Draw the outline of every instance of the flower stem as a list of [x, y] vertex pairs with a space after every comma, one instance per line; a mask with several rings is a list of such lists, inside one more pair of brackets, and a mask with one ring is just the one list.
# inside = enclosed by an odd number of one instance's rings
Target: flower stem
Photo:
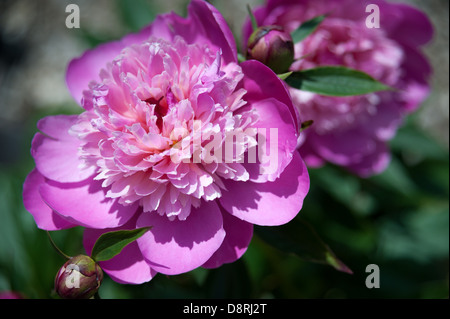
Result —
[[49, 231], [46, 231], [48, 237], [50, 241], [50, 242], [55, 250], [62, 256], [67, 259], [67, 260], [71, 258], [71, 257], [62, 252], [57, 246], [51, 237]]
[[247, 4], [247, 10], [250, 18], [253, 31], [256, 31], [254, 30], [258, 29], [258, 24], [255, 17], [249, 4]]

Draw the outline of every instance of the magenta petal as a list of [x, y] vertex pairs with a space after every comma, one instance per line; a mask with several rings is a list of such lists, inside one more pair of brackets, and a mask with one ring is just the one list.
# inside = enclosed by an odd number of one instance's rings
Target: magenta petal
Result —
[[204, 1], [195, 0], [190, 3], [189, 8], [189, 18], [183, 18], [173, 13], [158, 16], [152, 24], [142, 30], [138, 33], [129, 35], [121, 40], [107, 43], [100, 45], [94, 49], [86, 51], [82, 56], [76, 59], [72, 60], [67, 69], [66, 80], [67, 85], [74, 99], [81, 105], [81, 101], [83, 96], [83, 91], [88, 89], [88, 86], [91, 81], [100, 81], [99, 73], [101, 69], [106, 67], [107, 63], [114, 60], [125, 46], [129, 46], [135, 43], [139, 43], [147, 39], [151, 36], [168, 40], [174, 40], [175, 36], [181, 36], [189, 43], [206, 44], [211, 47], [222, 51], [222, 57], [226, 63], [237, 62], [237, 51], [234, 37], [225, 20], [218, 10]]
[[[302, 158], [305, 162], [307, 167], [316, 168], [323, 166], [325, 164], [325, 160], [317, 154], [312, 146], [309, 142], [307, 133], [303, 133], [303, 141], [301, 141], [300, 145], [298, 148], [298, 150]], [[306, 134], [306, 139], [305, 137]]]
[[398, 128], [401, 124], [402, 120], [402, 114], [400, 109], [398, 105], [398, 101], [388, 101], [377, 104], [377, 112], [370, 119], [365, 125], [362, 125], [362, 129], [370, 135], [375, 136], [378, 140], [385, 141], [389, 140], [393, 138]]
[[256, 60], [249, 60], [240, 64], [245, 75], [244, 79], [242, 81], [242, 86], [247, 92], [245, 99], [249, 104], [271, 98], [275, 98], [281, 103], [286, 105], [294, 120], [298, 132], [299, 115], [298, 111], [294, 106], [287, 88], [282, 80], [268, 67]]
[[[142, 255], [136, 242], [133, 242], [125, 247], [118, 255], [109, 260], [100, 262], [101, 267], [111, 278], [117, 282], [127, 284], [141, 284], [150, 281], [156, 274], [156, 273], [145, 260]], [[136, 218], [133, 218], [123, 226], [117, 228], [100, 230], [87, 228], [84, 232], [83, 243], [86, 253], [90, 255], [93, 247], [97, 239], [105, 232], [127, 229], [127, 230], [135, 228]]]
[[240, 258], [246, 251], [253, 235], [253, 225], [235, 217], [225, 211], [222, 211], [223, 220], [223, 224], [226, 234], [224, 241], [220, 247], [202, 267], [209, 268], [216, 268], [224, 264], [233, 262]]
[[37, 127], [41, 132], [49, 137], [60, 140], [65, 140], [70, 141], [75, 138], [69, 134], [70, 127], [75, 124], [78, 118], [78, 115], [57, 115], [53, 116], [48, 116], [41, 119], [37, 122]]
[[45, 182], [45, 178], [40, 174], [38, 170], [33, 169], [27, 177], [23, 186], [23, 200], [25, 208], [31, 213], [38, 227], [42, 229], [51, 231], [64, 229], [76, 226], [55, 213], [43, 200], [39, 192], [39, 187]]
[[376, 145], [376, 139], [368, 134], [361, 130], [349, 130], [342, 132], [334, 132], [333, 134], [319, 135], [315, 133], [308, 136], [309, 141], [308, 142], [320, 156], [324, 158], [328, 161], [335, 164], [345, 166], [359, 162], [364, 157], [374, 152]]
[[310, 181], [306, 167], [299, 154], [295, 152], [292, 161], [281, 175], [276, 181], [264, 183], [238, 182], [226, 182], [225, 185], [229, 191], [224, 191], [220, 201], [223, 207], [234, 216], [251, 223], [259, 225], [272, 226], [285, 224], [295, 217], [302, 207], [304, 199], [309, 190]]
[[389, 151], [386, 145], [382, 142], [377, 142], [375, 151], [361, 159], [359, 162], [349, 165], [348, 169], [356, 174], [361, 177], [366, 178], [371, 176], [382, 172], [386, 169], [390, 162], [391, 156]]
[[100, 45], [94, 49], [86, 51], [81, 57], [74, 59], [69, 63], [66, 76], [66, 83], [72, 96], [75, 100], [75, 101], [81, 105], [83, 95], [83, 91], [88, 89], [88, 86], [91, 81], [100, 81], [99, 73], [101, 69], [106, 67], [107, 63], [112, 61], [120, 52], [125, 46], [121, 41], [116, 41], [103, 44]]
[[194, 0], [188, 5], [188, 18], [183, 18], [174, 13], [170, 13], [158, 16], [150, 27], [152, 35], [163, 38], [167, 40], [173, 40], [177, 36], [181, 36], [187, 43], [191, 44], [195, 43], [201, 45], [206, 45], [211, 49], [221, 50], [222, 56], [225, 63], [237, 62], [237, 50], [235, 41], [232, 33], [224, 18], [216, 8], [204, 1]]
[[[235, 40], [231, 30], [228, 26], [226, 21], [219, 11], [213, 6], [204, 1], [195, 0], [190, 3], [189, 8], [189, 14], [191, 19], [191, 23], [197, 24], [192, 33], [194, 34], [205, 33], [203, 35], [207, 42], [210, 42], [222, 51], [222, 56], [225, 62], [226, 63], [237, 62], [237, 49]], [[191, 43], [197, 43], [197, 41]]]
[[222, 244], [225, 236], [225, 232], [223, 228], [222, 214], [218, 206], [215, 202], [202, 202], [200, 208], [193, 208], [187, 219], [183, 221], [176, 219], [171, 221], [165, 216], [161, 216], [154, 212], [142, 214], [138, 219], [137, 223], [137, 227], [145, 227], [152, 226], [152, 229], [137, 240], [140, 249], [145, 258], [152, 266], [152, 268], [161, 273], [169, 275], [174, 275], [190, 271], [200, 266], [206, 262]]
[[80, 145], [79, 141], [75, 139], [72, 142], [56, 140], [39, 133], [37, 133], [33, 139], [31, 152], [36, 164], [37, 169], [46, 177], [55, 181], [64, 183], [69, 182], [76, 182], [84, 180], [93, 174], [95, 168], [91, 167], [84, 169], [80, 167], [83, 163], [78, 156], [78, 149]]
[[[297, 132], [295, 122], [290, 113], [287, 106], [273, 98], [253, 103], [252, 106], [255, 110], [258, 116], [258, 120], [253, 126], [258, 128], [258, 132], [262, 131], [262, 135], [266, 138], [258, 137], [258, 157], [263, 160], [256, 163], [247, 163], [244, 165], [250, 174], [250, 180], [254, 182], [260, 182], [273, 181], [278, 178], [285, 168], [292, 161], [292, 155], [296, 148], [297, 144]], [[262, 158], [259, 155], [264, 147], [266, 156]]]
[[47, 178], [59, 182], [78, 182], [86, 179], [94, 173], [95, 168], [91, 167], [84, 169], [81, 168], [84, 164], [78, 155], [78, 149], [80, 145], [80, 140], [70, 135], [69, 132], [70, 127], [75, 123], [77, 116], [69, 116], [61, 115], [59, 116], [46, 117], [38, 122], [38, 128], [45, 134], [37, 133], [34, 137], [32, 143], [31, 153], [34, 159], [39, 172]]
[[381, 19], [380, 23], [390, 37], [401, 43], [414, 46], [420, 46], [426, 44], [432, 39], [433, 33], [433, 27], [426, 14], [407, 4], [397, 3], [399, 4], [387, 3], [383, 1], [380, 4], [380, 15]]
[[150, 36], [149, 26], [136, 33], [130, 34], [118, 41], [115, 41], [102, 44], [92, 50], [88, 50], [80, 57], [72, 60], [69, 64], [66, 75], [66, 83], [73, 98], [81, 105], [83, 95], [83, 91], [88, 89], [88, 86], [91, 81], [100, 81], [99, 73], [102, 68], [106, 68], [107, 63], [111, 62], [120, 54], [121, 50], [127, 46], [144, 41], [146, 39]]
[[44, 201], [54, 210], [60, 215], [73, 222], [79, 225], [91, 228], [109, 228], [121, 226], [127, 222], [135, 213], [137, 209], [137, 204], [126, 206], [119, 204], [117, 199], [105, 198], [106, 190], [101, 187], [101, 182], [89, 179], [79, 183], [63, 184], [49, 180], [42, 184], [40, 188], [40, 193]]

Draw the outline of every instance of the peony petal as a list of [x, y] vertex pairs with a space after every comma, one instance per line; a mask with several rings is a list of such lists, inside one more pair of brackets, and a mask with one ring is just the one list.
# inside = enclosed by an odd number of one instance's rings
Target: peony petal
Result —
[[80, 140], [68, 134], [71, 125], [75, 123], [77, 116], [55, 116], [45, 118], [38, 123], [38, 128], [45, 134], [37, 133], [34, 137], [32, 143], [31, 153], [35, 161], [37, 168], [41, 174], [48, 178], [58, 182], [78, 182], [86, 179], [94, 173], [95, 167], [82, 168], [85, 163], [78, 157], [78, 149], [80, 146]]
[[394, 137], [398, 127], [401, 125], [403, 117], [397, 101], [388, 100], [388, 101], [379, 103], [376, 107], [376, 112], [365, 125], [362, 126], [361, 130], [366, 132], [372, 136], [376, 136], [377, 139], [381, 141], [386, 141], [391, 139]]
[[91, 81], [100, 81], [99, 73], [102, 68], [105, 68], [108, 62], [112, 62], [120, 53], [122, 49], [133, 44], [142, 42], [152, 36], [168, 40], [173, 40], [177, 36], [181, 36], [189, 43], [207, 44], [210, 46], [222, 51], [222, 57], [226, 63], [237, 62], [237, 51], [235, 41], [232, 33], [222, 15], [211, 5], [203, 1], [195, 0], [190, 3], [188, 8], [189, 18], [183, 18], [173, 13], [158, 16], [152, 24], [142, 30], [138, 33], [129, 35], [121, 40], [102, 44], [91, 50], [86, 51], [82, 56], [71, 61], [67, 69], [66, 80], [67, 85], [74, 99], [82, 106], [83, 91], [88, 89], [88, 86]]
[[33, 169], [29, 174], [26, 179], [23, 186], [23, 200], [25, 208], [31, 213], [37, 225], [40, 229], [52, 231], [57, 230], [65, 229], [76, 226], [76, 225], [64, 219], [53, 211], [43, 200], [39, 192], [39, 188], [45, 181], [45, 177], [41, 175], [37, 169]]
[[298, 132], [300, 119], [298, 111], [293, 104], [288, 90], [283, 81], [268, 67], [256, 60], [249, 60], [240, 64], [245, 75], [244, 79], [242, 81], [242, 86], [248, 93], [243, 97], [249, 104], [271, 98], [276, 98], [281, 103], [286, 105], [294, 120], [295, 120], [296, 130]]
[[220, 247], [202, 267], [209, 268], [216, 268], [224, 264], [233, 262], [240, 258], [245, 252], [249, 245], [253, 235], [253, 224], [244, 221], [233, 216], [227, 212], [222, 210], [223, 224], [226, 234], [224, 241]]
[[[156, 273], [145, 260], [142, 255], [136, 242], [132, 242], [124, 248], [122, 250], [118, 255], [109, 260], [100, 262], [101, 267], [111, 278], [117, 282], [125, 284], [141, 284], [150, 281], [156, 274]], [[87, 228], [84, 232], [83, 240], [83, 244], [87, 254], [90, 255], [93, 247], [96, 241], [103, 233], [111, 231], [135, 229], [137, 217], [134, 217], [124, 225], [120, 227], [112, 229], [104, 229], [100, 230]]]
[[[200, 29], [205, 33], [204, 37], [207, 42], [213, 42], [211, 43], [220, 49], [225, 63], [237, 62], [237, 52], [236, 43], [233, 34], [226, 21], [219, 11], [216, 8], [205, 1], [200, 1], [196, 0], [191, 2], [189, 8], [189, 13], [194, 23], [197, 24], [193, 32], [194, 34], [198, 34]], [[197, 42], [191, 42], [196, 44]]]
[[167, 40], [173, 40], [177, 36], [181, 36], [187, 43], [191, 44], [195, 43], [201, 45], [206, 45], [222, 52], [222, 57], [225, 63], [237, 62], [237, 50], [235, 41], [232, 33], [224, 18], [217, 9], [205, 1], [194, 0], [188, 5], [188, 18], [183, 18], [174, 13], [170, 13], [158, 16], [150, 27], [152, 35], [163, 38]]
[[87, 90], [91, 81], [99, 82], [100, 78], [99, 74], [101, 69], [106, 67], [107, 63], [112, 61], [120, 52], [125, 46], [121, 41], [116, 41], [103, 44], [100, 45], [94, 49], [86, 51], [82, 56], [71, 61], [68, 66], [66, 76], [66, 83], [72, 96], [79, 105], [82, 105], [83, 91]]
[[376, 138], [368, 134], [361, 129], [348, 130], [341, 132], [335, 132], [324, 135], [320, 135], [316, 133], [313, 133], [308, 136], [308, 143], [311, 145], [315, 152], [328, 161], [335, 164], [345, 166], [359, 162], [364, 157], [375, 151], [376, 142]]
[[41, 185], [40, 189], [40, 193], [44, 201], [54, 210], [60, 215], [73, 222], [79, 225], [92, 228], [104, 228], [117, 227], [126, 223], [135, 213], [137, 209], [137, 204], [126, 206], [121, 205], [116, 200], [105, 198], [106, 190], [101, 187], [101, 181], [95, 181], [91, 179], [86, 180], [78, 183], [64, 184], [48, 180]]
[[[426, 14], [420, 11], [412, 6], [407, 4], [397, 3], [396, 4], [378, 0], [378, 1], [372, 3], [378, 3], [380, 10], [380, 24], [387, 33], [389, 37], [394, 39], [398, 42], [408, 45], [419, 46], [426, 44], [432, 39], [433, 33], [433, 27]], [[373, 1], [368, 0], [369, 3]]]
[[54, 116], [48, 116], [41, 119], [37, 122], [37, 127], [41, 132], [49, 137], [59, 140], [63, 141], [71, 141], [75, 138], [68, 133], [70, 129], [77, 121], [79, 115], [56, 115]]
[[145, 227], [152, 226], [152, 229], [137, 240], [140, 249], [147, 261], [151, 264], [153, 269], [163, 274], [172, 275], [183, 273], [194, 269], [205, 263], [221, 245], [224, 239], [225, 235], [222, 222], [222, 215], [219, 208], [215, 202], [202, 202], [200, 208], [193, 208], [188, 218], [182, 222], [177, 219], [171, 221], [165, 216], [161, 216], [154, 212], [142, 214], [138, 219], [137, 223], [137, 227]]
[[258, 162], [253, 164], [249, 161], [243, 165], [250, 174], [250, 180], [254, 182], [260, 182], [273, 181], [278, 178], [285, 168], [292, 161], [292, 155], [296, 148], [297, 144], [297, 131], [295, 123], [286, 105], [272, 98], [253, 103], [252, 106], [258, 116], [258, 121], [251, 126], [258, 128], [258, 133], [262, 133], [258, 137], [258, 146], [253, 151], [258, 154], [252, 162]]
[[304, 198], [308, 192], [310, 183], [308, 173], [306, 167], [297, 151], [290, 164], [276, 181], [264, 183], [238, 182], [225, 182], [228, 191], [224, 191], [220, 202], [225, 209], [233, 215], [247, 222], [259, 225], [273, 226], [285, 224], [295, 217], [302, 207]]
[[352, 172], [364, 178], [370, 177], [375, 174], [379, 174], [385, 170], [388, 166], [390, 162], [391, 156], [389, 150], [383, 142], [377, 142], [375, 151], [361, 159], [359, 162], [351, 164], [347, 168]]
[[87, 51], [81, 56], [72, 60], [68, 66], [66, 76], [66, 83], [72, 96], [79, 105], [82, 105], [83, 91], [87, 90], [89, 86], [89, 83], [93, 81], [100, 82], [100, 70], [107, 67], [107, 63], [111, 62], [120, 54], [121, 50], [127, 46], [144, 41], [146, 39], [150, 36], [149, 26], [136, 33], [130, 34], [118, 41], [115, 41], [102, 44], [95, 48]]
[[305, 162], [308, 168], [318, 168], [322, 166], [326, 163], [325, 160], [316, 153], [306, 137], [306, 138], [300, 145], [298, 149], [299, 152], [302, 158]]

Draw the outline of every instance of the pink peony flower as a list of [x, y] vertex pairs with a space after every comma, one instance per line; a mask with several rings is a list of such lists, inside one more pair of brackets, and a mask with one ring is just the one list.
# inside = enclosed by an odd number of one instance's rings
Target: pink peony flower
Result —
[[[302, 23], [320, 15], [327, 14], [325, 19], [314, 33], [300, 43], [295, 45], [295, 61], [289, 70], [301, 70], [328, 65], [341, 65], [366, 72], [378, 80], [399, 90], [351, 97], [326, 97], [289, 88], [294, 103], [299, 110], [302, 120], [314, 120], [313, 126], [304, 132], [299, 140], [300, 152], [309, 167], [318, 167], [327, 162], [342, 166], [363, 177], [382, 172], [387, 167], [390, 157], [387, 143], [395, 134], [404, 117], [418, 108], [429, 92], [428, 78], [431, 72], [429, 64], [421, 52], [421, 47], [431, 39], [433, 31], [430, 22], [424, 14], [408, 5], [389, 3], [383, 0], [358, 1], [346, 0], [268, 0], [265, 6], [261, 7], [254, 12], [259, 25], [279, 25], [291, 33]], [[380, 28], [367, 28], [366, 19], [372, 21], [370, 15], [372, 11], [365, 12], [369, 4], [377, 5], [380, 12]], [[251, 25], [247, 21], [243, 31], [245, 44], [251, 33]]]
[[172, 13], [158, 16], [153, 23], [138, 33], [129, 35], [119, 41], [103, 44], [71, 62], [67, 72], [67, 83], [71, 93], [85, 110], [79, 115], [63, 115], [46, 117], [38, 122], [39, 133], [33, 139], [31, 152], [36, 164], [24, 183], [24, 204], [42, 230], [57, 230], [77, 226], [85, 226], [84, 245], [89, 255], [98, 236], [108, 231], [152, 226], [151, 230], [123, 249], [121, 253], [108, 261], [100, 262], [102, 269], [118, 282], [138, 284], [148, 281], [158, 272], [169, 275], [184, 273], [201, 266], [210, 268], [234, 261], [242, 256], [252, 239], [253, 225], [278, 225], [286, 223], [297, 215], [309, 188], [309, 178], [305, 165], [296, 150], [298, 135], [297, 112], [284, 85], [270, 69], [255, 60], [237, 65], [237, 52], [232, 34], [219, 12], [206, 2], [193, 0], [189, 6], [187, 19]]

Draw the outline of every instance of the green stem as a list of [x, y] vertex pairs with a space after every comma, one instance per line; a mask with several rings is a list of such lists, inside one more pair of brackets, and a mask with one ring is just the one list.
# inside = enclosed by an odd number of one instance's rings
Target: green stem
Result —
[[249, 4], [247, 4], [247, 9], [249, 16], [250, 17], [253, 31], [255, 31], [258, 27], [258, 25], [255, 17], [253, 13]]
[[49, 231], [46, 231], [48, 237], [50, 241], [50, 242], [55, 250], [62, 256], [67, 259], [70, 259], [71, 257], [62, 252], [57, 246], [50, 235]]

